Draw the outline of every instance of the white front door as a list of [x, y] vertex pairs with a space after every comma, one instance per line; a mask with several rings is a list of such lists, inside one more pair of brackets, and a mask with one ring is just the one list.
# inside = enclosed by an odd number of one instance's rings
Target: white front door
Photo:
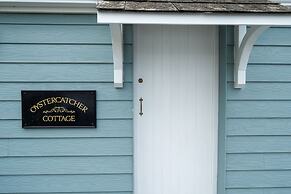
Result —
[[217, 156], [218, 110], [218, 28], [213, 26], [177, 26], [155, 25], [136, 25], [134, 32], [134, 157], [134, 186], [135, 194], [215, 194], [217, 178]]

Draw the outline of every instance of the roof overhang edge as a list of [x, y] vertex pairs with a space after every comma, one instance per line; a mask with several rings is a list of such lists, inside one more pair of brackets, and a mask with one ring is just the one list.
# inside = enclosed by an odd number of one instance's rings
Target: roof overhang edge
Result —
[[97, 10], [97, 19], [98, 23], [109, 23], [132, 24], [158, 24], [181, 25], [265, 25], [278, 26], [291, 25], [291, 13], [278, 13], [274, 14], [268, 13], [258, 13], [254, 14], [246, 13], [194, 13], [180, 12], [176, 13], [170, 12], [143, 12], [121, 11], [111, 11]]

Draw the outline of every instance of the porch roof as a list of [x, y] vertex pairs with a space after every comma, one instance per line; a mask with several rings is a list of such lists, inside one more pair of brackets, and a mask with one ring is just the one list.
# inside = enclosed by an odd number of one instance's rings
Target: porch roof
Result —
[[106, 0], [97, 2], [97, 10], [118, 11], [122, 11], [145, 12], [181, 12], [204, 13], [291, 13], [290, 7], [282, 5], [277, 1], [261, 0]]
[[[98, 23], [110, 23], [111, 27], [115, 73], [115, 77], [114, 82], [118, 88], [123, 82], [122, 77], [123, 73], [122, 60], [122, 24], [161, 24], [184, 25], [232, 25], [236, 26], [235, 35], [235, 39], [234, 60], [235, 64], [234, 71], [235, 88], [242, 88], [246, 83], [246, 69], [251, 51], [257, 39], [269, 26], [276, 25], [291, 25], [291, 8], [281, 4], [277, 1], [263, 0], [120, 0], [105, 0], [97, 3], [97, 18]], [[248, 31], [246, 25], [252, 26]]]

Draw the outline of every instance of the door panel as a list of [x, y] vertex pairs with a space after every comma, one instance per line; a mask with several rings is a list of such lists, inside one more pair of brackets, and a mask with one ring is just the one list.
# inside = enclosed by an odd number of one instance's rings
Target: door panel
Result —
[[[217, 154], [218, 83], [218, 31], [216, 27], [210, 26], [174, 26], [152, 25], [136, 25], [134, 33], [134, 138], [135, 145], [134, 149], [135, 179], [135, 194], [216, 194]], [[142, 98], [142, 117], [139, 113], [141, 106], [140, 98]], [[142, 78], [143, 82], [139, 83], [138, 78]]]

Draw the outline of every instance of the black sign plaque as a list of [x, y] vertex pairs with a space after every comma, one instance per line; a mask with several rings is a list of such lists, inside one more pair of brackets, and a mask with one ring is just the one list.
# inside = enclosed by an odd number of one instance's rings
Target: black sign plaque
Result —
[[83, 128], [96, 128], [96, 91], [21, 91], [22, 103], [22, 128], [64, 128], [68, 127]]

